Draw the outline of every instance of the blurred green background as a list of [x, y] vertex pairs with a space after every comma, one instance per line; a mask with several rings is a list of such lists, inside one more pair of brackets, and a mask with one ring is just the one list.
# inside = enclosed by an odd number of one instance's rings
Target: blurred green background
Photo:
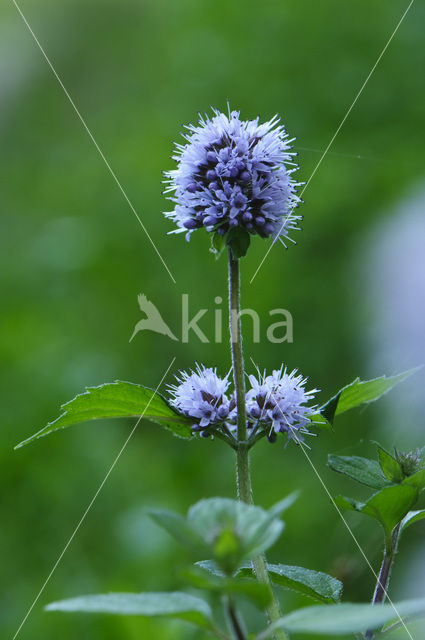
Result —
[[[227, 100], [247, 118], [280, 114], [299, 151], [299, 180], [307, 180], [406, 6], [406, 0], [243, 1], [210, 0], [70, 1], [22, 0], [20, 6], [175, 277], [173, 284], [43, 58], [12, 2], [3, 2], [0, 9], [1, 260], [1, 390], [2, 566], [0, 622], [3, 637], [12, 637], [133, 426], [131, 422], [100, 422], [78, 426], [14, 453], [13, 446], [57, 416], [60, 405], [88, 386], [119, 378], [156, 386], [174, 355], [174, 372], [198, 361], [229, 370], [228, 344], [201, 343], [194, 335], [186, 345], [156, 334], [141, 333], [128, 342], [140, 314], [136, 295], [141, 292], [156, 304], [175, 332], [180, 333], [181, 293], [189, 293], [190, 309], [209, 308], [200, 326], [212, 339], [214, 298], [226, 294], [226, 260], [214, 261], [206, 234], [195, 234], [189, 244], [180, 236], [166, 236], [172, 225], [160, 214], [171, 207], [162, 194], [161, 171], [173, 167], [169, 154], [182, 126], [212, 105], [225, 110]], [[425, 6], [418, 1], [411, 10], [305, 193], [303, 231], [297, 234], [298, 247], [274, 247], [252, 285], [248, 284], [268, 245], [257, 238], [243, 264], [243, 306], [257, 309], [264, 320], [260, 344], [252, 344], [247, 318], [246, 354], [262, 367], [297, 366], [326, 397], [356, 376], [371, 377], [385, 372], [371, 365], [372, 342], [365, 337], [374, 319], [373, 297], [363, 295], [368, 277], [362, 270], [368, 231], [391, 216], [391, 208], [424, 179], [423, 142], [425, 90], [423, 32]], [[142, 422], [21, 631], [19, 638], [122, 640], [205, 637], [183, 623], [42, 613], [44, 603], [82, 593], [180, 589], [179, 571], [191, 557], [146, 518], [145, 507], [162, 506], [184, 511], [201, 497], [235, 495], [233, 455], [220, 442], [200, 441], [191, 444], [171, 437], [155, 426]], [[295, 448], [261, 442], [252, 459], [256, 502], [266, 507], [299, 486], [303, 494], [287, 517], [287, 528], [269, 559], [329, 572], [344, 580], [346, 600], [368, 600], [375, 580], [302, 453]], [[391, 401], [397, 404], [410, 391], [407, 383], [375, 407], [340, 418], [336, 431], [311, 441], [311, 457], [331, 492], [353, 495], [356, 488], [326, 469], [327, 452], [373, 453], [369, 440], [379, 436], [385, 445], [403, 448], [425, 444], [408, 434], [407, 421], [386, 434], [382, 428], [391, 422]], [[408, 566], [423, 562], [423, 526], [407, 531], [393, 578], [393, 597], [421, 595], [408, 581]], [[294, 343], [271, 346], [265, 336], [269, 308], [288, 308], [294, 317]], [[349, 521], [374, 567], [380, 563], [381, 534], [375, 525], [352, 516]], [[283, 609], [310, 604], [309, 600], [281, 591]], [[413, 352], [396, 369], [420, 363]]]

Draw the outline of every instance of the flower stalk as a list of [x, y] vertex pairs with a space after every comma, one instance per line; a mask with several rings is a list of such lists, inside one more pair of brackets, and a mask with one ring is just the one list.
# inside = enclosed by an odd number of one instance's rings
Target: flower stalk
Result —
[[[229, 318], [233, 375], [236, 398], [237, 414], [237, 446], [236, 450], [237, 468], [237, 486], [239, 500], [253, 505], [252, 489], [249, 465], [249, 453], [250, 445], [247, 439], [247, 423], [245, 399], [245, 391], [244, 364], [240, 313], [240, 275], [239, 260], [233, 258], [231, 249], [229, 249]], [[267, 609], [268, 618], [271, 624], [277, 621], [281, 616], [280, 607], [272, 588], [267, 568], [265, 555], [263, 554], [253, 560], [253, 567], [258, 580], [270, 588], [271, 599]], [[288, 640], [287, 634], [281, 629], [276, 629], [274, 636], [276, 640]]]

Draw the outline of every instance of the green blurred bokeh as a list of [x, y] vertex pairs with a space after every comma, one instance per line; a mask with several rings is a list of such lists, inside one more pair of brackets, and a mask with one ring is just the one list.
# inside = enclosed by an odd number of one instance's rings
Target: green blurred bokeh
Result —
[[[12, 637], [133, 426], [131, 422], [102, 422], [78, 426], [14, 453], [13, 446], [58, 415], [58, 406], [88, 386], [119, 378], [156, 386], [174, 356], [174, 371], [200, 361], [227, 371], [230, 364], [226, 335], [220, 345], [212, 343], [214, 309], [221, 308], [225, 319], [226, 260], [214, 261], [206, 234], [195, 234], [189, 244], [180, 236], [166, 236], [172, 225], [160, 214], [169, 207], [162, 194], [161, 170], [172, 168], [171, 147], [183, 125], [212, 105], [225, 110], [227, 100], [247, 118], [280, 114], [299, 151], [300, 180], [307, 180], [404, 10], [406, 0], [321, 0], [227, 2], [223, 0], [22, 1], [20, 6], [174, 276], [174, 285], [11, 1], [0, 7], [1, 137], [2, 212], [0, 245], [1, 315], [1, 465], [3, 500], [0, 540], [2, 555], [1, 637]], [[362, 283], [353, 274], [353, 261], [361, 259], [364, 234], [407, 189], [424, 177], [422, 132], [424, 128], [423, 39], [424, 4], [417, 2], [411, 10], [306, 191], [303, 230], [297, 234], [298, 247], [274, 247], [252, 284], [248, 283], [269, 245], [257, 239], [243, 263], [243, 306], [258, 309], [263, 321], [260, 344], [251, 342], [247, 317], [246, 357], [270, 369], [284, 362], [301, 370], [326, 397], [355, 376], [382, 373], [368, 369], [368, 350], [363, 337], [370, 310], [364, 307]], [[19, 634], [19, 638], [72, 639], [203, 638], [203, 634], [182, 624], [42, 613], [44, 603], [82, 593], [180, 589], [179, 569], [191, 558], [146, 518], [145, 508], [159, 505], [184, 511], [202, 496], [235, 495], [233, 455], [219, 442], [183, 442], [143, 422], [133, 437]], [[368, 600], [374, 579], [301, 450], [263, 443], [254, 451], [252, 465], [256, 502], [266, 507], [299, 486], [303, 494], [289, 514], [283, 538], [270, 552], [270, 559], [330, 572], [344, 580], [347, 600]], [[355, 489], [325, 468], [327, 451], [372, 452], [362, 440], [373, 438], [381, 415], [379, 406], [341, 419], [335, 432], [311, 441], [311, 457], [332, 494]], [[181, 295], [188, 292], [191, 310], [210, 309], [200, 324], [210, 340], [209, 344], [192, 337], [187, 345], [147, 332], [128, 342], [138, 317], [137, 294], [142, 292], [155, 303], [176, 333], [180, 331]], [[275, 346], [265, 340], [269, 308], [289, 308], [294, 318], [294, 343]], [[373, 524], [349, 520], [374, 567], [380, 562], [381, 535]], [[399, 563], [415, 552], [425, 529], [408, 532]], [[285, 610], [311, 603], [282, 590], [281, 599]], [[394, 581], [403, 579], [403, 568], [396, 568]], [[400, 434], [399, 446], [410, 446]]]

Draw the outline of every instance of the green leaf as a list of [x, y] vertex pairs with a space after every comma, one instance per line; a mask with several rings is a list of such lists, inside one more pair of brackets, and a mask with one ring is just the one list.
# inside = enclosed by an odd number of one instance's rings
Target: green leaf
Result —
[[[312, 570], [301, 567], [281, 564], [266, 564], [271, 581], [275, 584], [303, 594], [323, 603], [339, 602], [342, 594], [343, 584], [337, 579], [322, 572]], [[245, 566], [237, 573], [243, 577], [251, 577], [255, 575], [250, 566]]]
[[228, 575], [233, 574], [242, 563], [256, 556], [274, 543], [285, 525], [276, 516], [293, 502], [296, 496], [292, 494], [274, 506], [270, 512], [242, 502], [225, 498], [213, 498], [202, 500], [191, 507], [186, 518], [170, 511], [154, 510], [150, 512], [155, 521], [185, 546], [199, 554], [213, 558], [217, 566]]
[[341, 390], [323, 406], [320, 410], [320, 415], [322, 415], [326, 422], [332, 426], [340, 398], [342, 391]]
[[406, 515], [417, 499], [418, 494], [415, 487], [404, 485], [394, 485], [383, 489], [374, 495], [365, 503], [361, 503], [348, 498], [339, 496], [335, 501], [338, 507], [357, 511], [373, 517], [380, 522], [384, 529], [387, 547], [391, 547], [391, 534], [394, 528]]
[[379, 463], [382, 470], [385, 475], [391, 482], [396, 483], [400, 483], [403, 479], [403, 474], [402, 469], [398, 461], [382, 447], [378, 444], [378, 449]]
[[149, 514], [156, 523], [163, 528], [185, 547], [197, 554], [204, 555], [209, 553], [209, 547], [196, 530], [187, 520], [184, 516], [172, 511], [153, 509], [148, 511]]
[[172, 431], [176, 435], [188, 438], [192, 437], [191, 420], [176, 412], [159, 393], [148, 388], [132, 383], [120, 381], [116, 381], [95, 387], [88, 387], [84, 392], [62, 406], [63, 413], [55, 420], [34, 435], [19, 444], [14, 448], [19, 448], [37, 439], [45, 436], [57, 430], [79, 423], [102, 418], [131, 417], [140, 417], [157, 423]]
[[250, 600], [261, 609], [264, 609], [269, 603], [271, 599], [271, 593], [270, 589], [267, 585], [261, 584], [255, 579], [249, 579], [228, 577], [215, 571], [211, 572], [200, 564], [188, 568], [182, 572], [183, 578], [192, 586], [198, 589], [207, 590], [221, 594], [236, 595], [242, 596]]
[[402, 531], [409, 526], [414, 523], [422, 520], [425, 519], [425, 509], [421, 510], [413, 511], [409, 511], [407, 515], [402, 519], [400, 531]]
[[292, 506], [299, 496], [301, 492], [298, 490], [296, 490], [278, 502], [269, 509], [268, 510], [269, 515], [273, 518], [274, 517], [278, 517], [285, 511]]
[[345, 475], [367, 486], [377, 489], [381, 489], [391, 484], [383, 475], [380, 467], [377, 461], [357, 456], [340, 456], [332, 454], [328, 456], [328, 465], [332, 470]]
[[276, 628], [282, 628], [291, 633], [302, 633], [318, 635], [348, 635], [365, 632], [369, 629], [379, 629], [386, 623], [399, 619], [399, 616], [403, 617], [425, 613], [425, 599], [416, 599], [390, 604], [380, 604], [376, 605], [351, 603], [308, 607], [299, 609], [285, 616], [258, 635], [256, 640], [264, 640], [272, 636]]
[[211, 247], [210, 251], [215, 254], [216, 259], [219, 259], [225, 247], [226, 243], [225, 237], [216, 232], [215, 232], [212, 237], [211, 243]]
[[335, 416], [356, 407], [364, 404], [368, 404], [375, 401], [385, 394], [395, 386], [419, 371], [422, 367], [415, 368], [394, 376], [388, 377], [384, 376], [374, 379], [366, 381], [362, 381], [358, 378], [351, 383], [344, 387], [334, 396], [321, 407], [320, 412], [332, 425], [335, 417]]
[[[246, 504], [242, 502], [225, 498], [211, 498], [199, 502], [190, 509], [188, 515], [188, 522], [195, 527], [198, 533], [211, 544], [216, 556], [218, 535], [224, 531], [233, 532], [239, 545], [239, 562], [254, 557], [264, 551], [274, 543], [283, 529], [283, 523], [277, 519], [275, 513], [270, 513], [256, 506]], [[233, 547], [229, 552], [234, 552]]]
[[403, 485], [410, 485], [416, 488], [420, 493], [425, 487], [425, 469], [421, 469], [415, 473], [410, 476], [407, 476], [403, 481]]
[[333, 429], [332, 423], [328, 420], [326, 416], [320, 413], [317, 413], [311, 416], [311, 420], [314, 425], [315, 426], [321, 429], [327, 430], [329, 431]]
[[241, 227], [237, 226], [230, 229], [226, 236], [226, 244], [231, 250], [233, 259], [236, 260], [245, 256], [249, 247], [250, 243], [250, 235], [248, 231]]
[[181, 592], [153, 592], [140, 594], [128, 593], [114, 593], [82, 596], [52, 603], [46, 606], [47, 611], [77, 612], [92, 613], [103, 613], [125, 615], [137, 615], [149, 617], [161, 616], [182, 619], [205, 628], [211, 628], [211, 611], [209, 606], [203, 599]]

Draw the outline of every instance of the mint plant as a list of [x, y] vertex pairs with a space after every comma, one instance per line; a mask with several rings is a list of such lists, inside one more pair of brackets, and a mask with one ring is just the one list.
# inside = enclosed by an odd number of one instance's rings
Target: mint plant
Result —
[[[254, 505], [249, 460], [251, 449], [265, 439], [272, 443], [279, 439], [287, 444], [306, 451], [305, 438], [324, 429], [332, 429], [337, 415], [373, 402], [416, 371], [364, 381], [356, 379], [323, 404], [314, 404], [318, 389], [308, 389], [308, 380], [296, 371], [289, 372], [281, 362], [271, 374], [246, 375], [240, 316], [240, 266], [253, 237], [287, 241], [301, 217], [293, 213], [300, 202], [292, 175], [296, 169], [288, 136], [277, 117], [261, 125], [258, 120], [242, 121], [238, 111], [225, 115], [215, 110], [212, 118], [201, 117], [198, 126], [188, 126], [184, 144], [176, 147], [177, 169], [166, 173], [167, 191], [176, 208], [166, 215], [177, 224], [176, 232], [184, 232], [188, 241], [193, 232], [202, 228], [212, 236], [212, 251], [218, 259], [224, 251], [228, 254], [229, 327], [232, 368], [227, 376], [197, 363], [193, 370], [179, 372], [165, 394], [141, 385], [120, 381], [90, 387], [62, 407], [62, 415], [16, 447], [21, 447], [62, 428], [100, 418], [137, 417], [153, 421], [181, 438], [218, 438], [235, 451], [237, 474], [237, 500], [221, 497], [201, 501], [191, 507], [186, 516], [170, 511], [152, 510], [151, 517], [190, 552], [193, 562], [181, 575], [191, 591], [85, 595], [48, 604], [46, 610], [180, 618], [219, 638], [240, 640], [272, 638], [286, 640], [294, 633], [356, 636], [366, 640], [387, 634], [409, 616], [425, 613], [425, 598], [393, 603], [388, 596], [390, 576], [400, 538], [406, 528], [425, 517], [425, 510], [414, 510], [425, 483], [424, 450], [391, 454], [378, 444], [378, 459], [330, 455], [329, 467], [376, 491], [365, 503], [338, 496], [334, 502], [337, 509], [346, 509], [373, 517], [383, 528], [385, 553], [371, 604], [341, 603], [343, 585], [339, 580], [322, 572], [284, 564], [268, 564], [265, 554], [285, 529], [281, 517], [299, 496], [290, 494], [268, 510]], [[317, 605], [283, 613], [274, 586], [288, 588], [313, 599]], [[247, 626], [238, 603], [243, 598], [265, 614], [263, 630], [256, 635]], [[218, 593], [223, 611], [211, 605]]]

